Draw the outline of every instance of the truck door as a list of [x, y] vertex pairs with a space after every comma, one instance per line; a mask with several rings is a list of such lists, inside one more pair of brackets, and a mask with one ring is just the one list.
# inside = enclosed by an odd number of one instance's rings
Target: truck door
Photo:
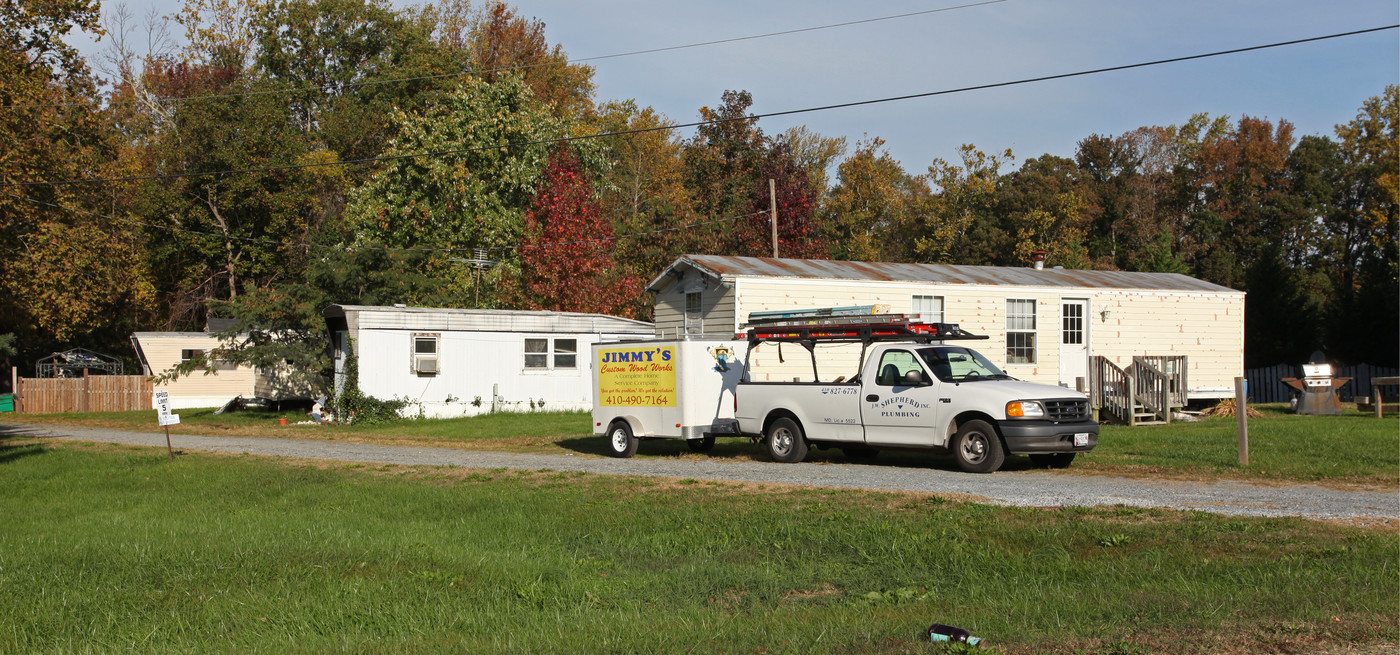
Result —
[[[900, 348], [891, 348], [882, 353], [871, 377], [867, 377], [863, 384], [862, 413], [866, 443], [873, 444], [930, 445], [934, 444], [939, 380], [924, 368], [913, 351]], [[908, 375], [912, 371], [921, 372], [924, 380], [932, 381], [932, 385], [911, 384]]]

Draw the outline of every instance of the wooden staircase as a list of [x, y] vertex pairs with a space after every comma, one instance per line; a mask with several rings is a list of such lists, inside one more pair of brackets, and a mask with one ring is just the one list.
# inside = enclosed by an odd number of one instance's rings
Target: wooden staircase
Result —
[[1116, 422], [1131, 426], [1169, 424], [1174, 410], [1186, 406], [1186, 356], [1134, 356], [1132, 364], [1125, 368], [1121, 368], [1103, 356], [1092, 356], [1088, 381], [1091, 406], [1097, 412], [1101, 422]]

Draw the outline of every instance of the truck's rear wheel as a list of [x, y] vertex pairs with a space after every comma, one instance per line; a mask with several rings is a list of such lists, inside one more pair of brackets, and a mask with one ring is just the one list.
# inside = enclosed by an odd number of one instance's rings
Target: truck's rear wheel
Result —
[[698, 439], [686, 439], [688, 449], [692, 452], [699, 453], [707, 453], [711, 451], [715, 443], [715, 437], [712, 435], [706, 435]]
[[801, 462], [805, 457], [808, 451], [808, 445], [800, 427], [793, 419], [784, 417], [776, 420], [771, 424], [767, 432], [766, 439], [767, 447], [771, 458], [776, 462], [789, 463]]
[[1047, 453], [1043, 454], [1034, 454], [1030, 455], [1032, 462], [1038, 466], [1050, 468], [1060, 469], [1069, 467], [1075, 458], [1076, 453]]
[[953, 452], [960, 468], [967, 472], [978, 473], [989, 473], [998, 470], [1004, 461], [1005, 453], [998, 435], [992, 426], [981, 420], [971, 420], [960, 425], [955, 437]]
[[607, 434], [607, 440], [611, 456], [622, 458], [630, 458], [638, 451], [639, 439], [633, 435], [630, 425], [626, 421], [618, 420], [610, 424]]

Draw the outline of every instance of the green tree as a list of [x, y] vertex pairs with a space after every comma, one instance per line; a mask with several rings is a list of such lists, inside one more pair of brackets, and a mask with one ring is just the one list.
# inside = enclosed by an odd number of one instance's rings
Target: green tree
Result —
[[[351, 195], [346, 218], [363, 243], [383, 243], [391, 246], [438, 249], [465, 257], [477, 248], [504, 254], [514, 253], [523, 236], [524, 219], [553, 140], [568, 135], [568, 127], [537, 103], [526, 85], [517, 77], [506, 77], [494, 84], [468, 78], [444, 105], [418, 114], [396, 113], [400, 133], [384, 154], [395, 158]], [[450, 273], [457, 303], [474, 304], [478, 284], [471, 271], [461, 266]], [[515, 263], [508, 255], [506, 265], [498, 268], [482, 283], [482, 304], [493, 307], [498, 301], [494, 291], [500, 280], [515, 274]], [[582, 157], [586, 168], [598, 161], [595, 149], [584, 148]]]
[[1010, 150], [998, 155], [985, 153], [970, 145], [960, 147], [960, 164], [954, 164], [941, 159], [936, 160], [929, 166], [928, 179], [936, 191], [936, 199], [928, 216], [916, 229], [915, 250], [921, 260], [931, 263], [982, 264], [978, 256], [967, 248], [969, 231], [976, 226], [996, 222], [996, 202], [1001, 180], [1000, 171], [1002, 165], [1015, 159]]
[[239, 55], [229, 50], [224, 65], [151, 61], [144, 71], [144, 85], [164, 96], [218, 95], [222, 97], [175, 104], [168, 113], [141, 124], [148, 130], [140, 135], [137, 146], [150, 172], [174, 176], [143, 182], [131, 207], [151, 225], [152, 267], [161, 273], [162, 286], [177, 289], [169, 308], [173, 322], [194, 327], [202, 323], [202, 307], [206, 300], [235, 298], [241, 293], [279, 281], [303, 279], [308, 256], [304, 244], [317, 229], [323, 213], [315, 193], [328, 179], [320, 169], [257, 170], [265, 166], [318, 161], [301, 134], [289, 120], [289, 101], [286, 95], [259, 93], [269, 88], [238, 66]]
[[1400, 160], [1400, 86], [1390, 84], [1381, 95], [1368, 99], [1353, 120], [1336, 128], [1345, 167], [1343, 177], [1344, 205], [1324, 227], [1333, 245], [1333, 282], [1335, 293], [1331, 309], [1328, 342], [1336, 354], [1351, 362], [1364, 361], [1394, 365], [1400, 358], [1400, 304], [1395, 290], [1400, 287]]
[[927, 183], [923, 178], [909, 175], [884, 147], [885, 141], [877, 136], [857, 143], [854, 153], [839, 165], [836, 184], [825, 207], [826, 219], [825, 224], [833, 258], [860, 261], [911, 261], [911, 240], [906, 237], [915, 216], [927, 206], [930, 195]]

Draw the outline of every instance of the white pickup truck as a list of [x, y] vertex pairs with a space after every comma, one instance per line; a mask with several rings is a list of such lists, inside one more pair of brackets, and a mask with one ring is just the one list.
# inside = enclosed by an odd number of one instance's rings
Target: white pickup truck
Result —
[[981, 474], [999, 470], [1007, 454], [1028, 454], [1039, 466], [1068, 467], [1077, 454], [1095, 448], [1099, 430], [1085, 394], [1060, 387], [1019, 381], [1009, 376], [972, 348], [944, 343], [944, 339], [974, 338], [950, 324], [905, 324], [874, 329], [827, 325], [814, 329], [795, 329], [789, 326], [749, 330], [749, 363], [754, 360], [754, 348], [764, 343], [802, 343], [812, 355], [814, 376], [819, 343], [862, 343], [859, 373], [848, 380], [783, 382], [740, 381], [736, 391], [735, 410], [739, 433], [764, 440], [771, 458], [782, 463], [803, 461], [810, 446], [839, 447], [852, 456], [870, 455], [881, 449], [922, 449], [952, 453], [961, 469]]

